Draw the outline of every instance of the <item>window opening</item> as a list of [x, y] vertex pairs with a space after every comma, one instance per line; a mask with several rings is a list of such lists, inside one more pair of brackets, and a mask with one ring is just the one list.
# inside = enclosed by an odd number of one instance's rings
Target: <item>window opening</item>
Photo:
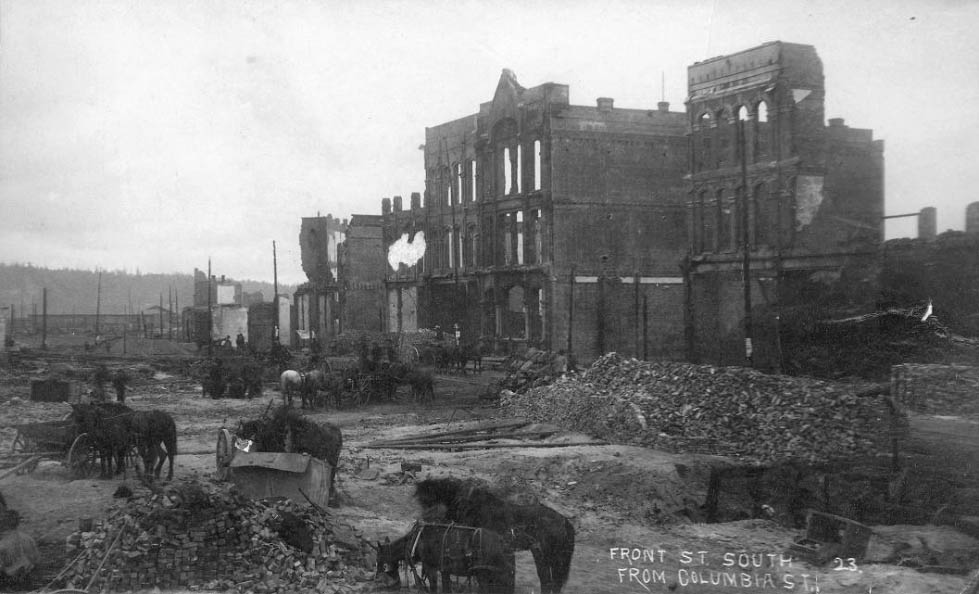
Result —
[[504, 148], [503, 155], [503, 168], [504, 180], [503, 195], [509, 194], [510, 192], [512, 181], [512, 175], [510, 155], [510, 148]]
[[537, 139], [534, 143], [534, 183], [533, 190], [541, 190], [541, 141]]
[[522, 211], [518, 211], [516, 214], [516, 226], [517, 240], [516, 253], [517, 265], [524, 265], [524, 220]]

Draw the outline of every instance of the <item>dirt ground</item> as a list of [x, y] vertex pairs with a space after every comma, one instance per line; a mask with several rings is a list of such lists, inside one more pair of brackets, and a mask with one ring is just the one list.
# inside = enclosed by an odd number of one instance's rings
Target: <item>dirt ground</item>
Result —
[[[420, 512], [412, 497], [414, 479], [429, 476], [480, 477], [511, 492], [532, 496], [571, 518], [576, 530], [576, 548], [566, 594], [671, 592], [706, 593], [779, 591], [851, 594], [877, 592], [904, 594], [960, 592], [965, 577], [921, 572], [891, 564], [845, 562], [816, 568], [790, 555], [787, 547], [804, 534], [760, 518], [719, 524], [695, 523], [684, 517], [683, 510], [696, 511], [704, 500], [711, 457], [665, 453], [649, 449], [609, 445], [538, 447], [516, 444], [511, 447], [457, 451], [378, 449], [365, 447], [374, 440], [468, 427], [500, 416], [500, 410], [476, 397], [493, 377], [493, 372], [478, 376], [438, 378], [436, 405], [424, 408], [405, 402], [377, 404], [351, 410], [317, 412], [311, 417], [340, 425], [345, 439], [338, 480], [340, 507], [331, 511], [373, 540], [393, 539], [407, 531]], [[70, 480], [61, 461], [45, 460], [30, 474], [8, 476], [0, 480], [0, 489], [9, 505], [23, 514], [21, 528], [37, 538], [45, 554], [39, 571], [54, 575], [65, 561], [64, 541], [83, 518], [100, 518], [115, 501], [111, 495], [123, 480]], [[278, 391], [268, 386], [262, 399], [236, 401], [203, 399], [199, 384], [159, 371], [136, 382], [126, 403], [138, 409], [160, 408], [173, 413], [180, 433], [176, 477], [210, 475], [214, 470], [218, 429], [261, 414], [271, 399], [279, 399]], [[29, 402], [29, 383], [23, 374], [0, 369], [0, 454], [9, 452], [17, 424], [62, 418], [69, 405]], [[974, 540], [947, 529], [880, 527], [874, 541], [882, 550], [893, 551], [895, 542], [932, 551], [955, 551], [974, 559], [979, 548]], [[540, 592], [531, 554], [523, 552], [517, 555], [517, 593], [525, 594]], [[546, 439], [546, 444], [582, 442], [588, 436], [561, 434]], [[414, 476], [401, 473], [401, 462], [421, 463], [422, 471]]]

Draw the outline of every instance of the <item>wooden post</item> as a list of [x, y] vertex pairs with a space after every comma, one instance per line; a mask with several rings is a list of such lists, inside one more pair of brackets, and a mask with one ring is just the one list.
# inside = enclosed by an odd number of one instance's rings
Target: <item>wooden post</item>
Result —
[[47, 349], [46, 341], [47, 325], [47, 289], [46, 287], [42, 289], [42, 340], [41, 347], [43, 351]]
[[574, 310], [575, 277], [575, 268], [573, 264], [570, 270], [569, 287], [570, 285], [569, 298], [568, 325], [567, 342], [567, 354], [569, 358], [573, 352], [573, 332]]
[[642, 315], [643, 313], [642, 332], [643, 337], [642, 342], [642, 356], [643, 360], [648, 360], [648, 305], [647, 296], [643, 294]]
[[95, 333], [97, 337], [100, 333], [100, 316], [101, 294], [101, 282], [102, 274], [100, 269], [98, 276], [97, 293], [96, 315], [95, 324]]

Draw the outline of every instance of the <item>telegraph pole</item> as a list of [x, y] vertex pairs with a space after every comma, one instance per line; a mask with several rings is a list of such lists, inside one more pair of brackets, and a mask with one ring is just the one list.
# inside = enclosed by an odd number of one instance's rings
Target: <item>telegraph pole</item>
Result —
[[273, 303], [274, 301], [273, 314], [273, 331], [272, 340], [273, 344], [278, 341], [279, 329], [279, 304], [278, 295], [276, 243], [273, 239], [272, 243], [273, 251], [273, 270], [274, 290]]
[[46, 287], [42, 289], [42, 338], [41, 349], [46, 351], [47, 347], [46, 341], [47, 329], [47, 289]]
[[207, 312], [207, 352], [209, 357], [212, 356], [212, 331], [213, 333], [212, 324], [212, 311], [211, 282], [212, 284], [211, 275], [211, 259], [209, 258], [208, 263], [207, 286], [208, 303]]
[[100, 269], [98, 276], [97, 295], [96, 313], [95, 326], [95, 330], [96, 336], [100, 336], [100, 314], [101, 292], [101, 285], [102, 273]]

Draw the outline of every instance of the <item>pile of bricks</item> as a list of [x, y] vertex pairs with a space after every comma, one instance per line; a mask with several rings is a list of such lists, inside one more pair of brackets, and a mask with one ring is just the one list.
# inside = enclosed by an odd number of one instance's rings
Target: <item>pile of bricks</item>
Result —
[[613, 353], [601, 357], [582, 376], [565, 378], [522, 394], [506, 393], [500, 404], [511, 414], [589, 434], [610, 442], [730, 456], [747, 462], [765, 464], [783, 461], [821, 462], [856, 456], [871, 456], [888, 451], [891, 437], [900, 438], [906, 431], [906, 419], [885, 397], [858, 397], [851, 386], [806, 378], [767, 375], [752, 369], [626, 359]]
[[[73, 533], [67, 540], [69, 556], [78, 556], [64, 576], [67, 588], [85, 588], [92, 581], [95, 591], [123, 591], [158, 587], [162, 589], [183, 587], [259, 594], [317, 592], [358, 592], [367, 589], [373, 574], [373, 550], [352, 528], [338, 524], [320, 511], [285, 499], [251, 501], [241, 496], [232, 485], [188, 480], [160, 492], [139, 494], [114, 509], [90, 531]], [[290, 514], [300, 519], [313, 540], [307, 552], [285, 542], [281, 528], [283, 516]]]

